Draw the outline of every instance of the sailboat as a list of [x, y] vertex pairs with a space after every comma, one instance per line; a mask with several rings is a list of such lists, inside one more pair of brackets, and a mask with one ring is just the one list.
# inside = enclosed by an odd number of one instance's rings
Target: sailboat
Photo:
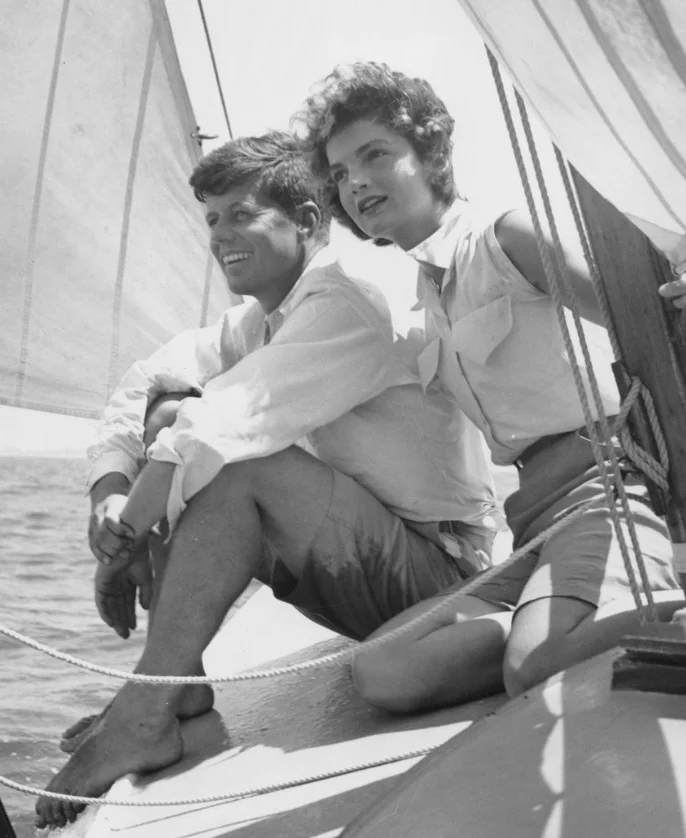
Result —
[[[220, 691], [214, 711], [184, 724], [184, 761], [150, 776], [124, 778], [62, 834], [91, 838], [217, 835], [265, 836], [406, 835], [543, 836], [685, 834], [686, 752], [684, 702], [674, 695], [611, 688], [613, 652], [561, 674], [511, 703], [502, 696], [421, 716], [393, 719], [367, 707], [355, 696], [346, 667], [322, 667], [284, 676], [231, 684]], [[0, 403], [83, 416], [95, 416], [125, 367], [181, 329], [210, 321], [231, 302], [213, 272], [198, 211], [184, 188], [187, 173], [200, 154], [195, 124], [162, 0], [120, 0], [121, 14], [134, 23], [123, 32], [104, 27], [96, 6], [77, 0], [41, 3], [40, 13], [49, 23], [28, 50], [27, 38], [37, 7], [11, 0], [4, 14], [10, 36], [0, 59], [4, 80], [30, 73], [42, 95], [25, 103], [21, 86], [9, 87], [10, 112], [22, 115], [3, 185], [20, 218], [30, 219], [19, 235], [13, 218], [5, 221], [2, 275], [17, 277], [0, 311]], [[462, 0], [498, 61], [574, 167], [577, 192], [610, 298], [657, 319], [644, 340], [634, 321], [622, 342], [627, 376], [639, 376], [654, 396], [670, 455], [667, 515], [679, 544], [684, 457], [679, 424], [663, 420], [684, 415], [683, 344], [676, 316], [666, 315], [655, 292], [657, 276], [686, 260], [686, 10], [678, 0], [553, 0]], [[206, 652], [205, 667], [212, 676], [280, 668], [344, 651], [348, 642], [308, 622], [261, 590], [228, 622]], [[636, 420], [634, 434], [650, 449], [643, 422]], [[601, 54], [589, 59], [589, 30]], [[648, 108], [658, 87], [664, 109]], [[105, 342], [106, 351], [94, 356], [91, 347]], [[620, 247], [597, 247], [612, 236]], [[661, 380], [667, 367], [677, 384]]]

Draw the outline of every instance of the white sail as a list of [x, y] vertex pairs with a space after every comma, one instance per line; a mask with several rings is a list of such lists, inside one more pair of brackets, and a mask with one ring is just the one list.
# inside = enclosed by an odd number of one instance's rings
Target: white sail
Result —
[[686, 2], [682, 0], [460, 0], [482, 35], [525, 99], [530, 103], [565, 156], [595, 188], [640, 227], [674, 264], [686, 260]]
[[146, 356], [171, 335], [215, 317], [229, 302], [229, 295], [209, 257], [201, 209], [186, 182], [201, 150], [191, 136], [195, 123], [178, 62], [162, 0], [122, 0], [93, 3], [89, 0], [4, 0], [0, 64], [2, 83], [3, 141], [0, 186], [3, 202], [0, 214], [0, 278], [0, 403], [87, 416], [97, 414], [122, 372], [134, 359]]

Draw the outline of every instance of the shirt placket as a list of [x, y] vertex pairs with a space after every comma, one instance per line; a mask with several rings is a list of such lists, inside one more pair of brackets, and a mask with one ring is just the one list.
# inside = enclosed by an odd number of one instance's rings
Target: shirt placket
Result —
[[457, 353], [453, 347], [451, 322], [442, 303], [437, 284], [429, 278], [425, 283], [424, 303], [427, 314], [427, 337], [431, 338], [438, 337], [440, 344], [438, 375], [449, 389], [464, 412], [469, 416], [478, 417], [477, 425], [484, 433], [491, 435], [490, 425], [470, 385]]

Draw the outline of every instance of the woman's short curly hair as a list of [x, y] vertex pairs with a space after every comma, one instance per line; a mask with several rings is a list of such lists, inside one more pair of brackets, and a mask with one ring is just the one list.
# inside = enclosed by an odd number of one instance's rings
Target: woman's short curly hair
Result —
[[452, 162], [452, 135], [454, 122], [445, 105], [425, 79], [408, 77], [400, 72], [391, 70], [386, 64], [373, 62], [358, 62], [351, 65], [340, 65], [312, 90], [303, 108], [292, 120], [299, 132], [304, 131], [304, 140], [312, 158], [313, 169], [326, 185], [326, 193], [334, 216], [361, 239], [369, 239], [346, 214], [340, 202], [337, 189], [330, 177], [326, 148], [330, 139], [343, 128], [360, 119], [374, 119], [409, 141], [421, 162], [430, 166], [431, 174], [429, 184], [436, 197], [450, 204], [456, 196]]

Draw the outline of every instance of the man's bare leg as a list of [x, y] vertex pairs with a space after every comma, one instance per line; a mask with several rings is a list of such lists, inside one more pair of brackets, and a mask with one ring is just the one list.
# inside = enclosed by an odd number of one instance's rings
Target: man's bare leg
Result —
[[[358, 691], [372, 705], [391, 712], [404, 713], [462, 703], [503, 691], [503, 659], [513, 612], [467, 595], [438, 610], [436, 614], [383, 646], [356, 653], [353, 666], [353, 675]], [[415, 605], [393, 618], [370, 636], [368, 640], [384, 635], [436, 607], [446, 595], [439, 595]]]
[[[329, 507], [333, 484], [331, 469], [299, 449], [291, 448], [270, 457], [230, 465], [189, 503], [172, 542], [169, 561], [154, 620], [136, 673], [188, 676], [197, 672], [203, 651], [220, 626], [225, 614], [259, 569], [263, 535], [272, 533], [291, 573], [299, 577], [310, 546]], [[177, 717], [183, 687], [128, 683], [117, 694], [108, 713], [48, 786], [48, 791], [98, 797], [125, 773], [150, 771], [180, 760], [183, 748]], [[36, 805], [38, 826], [72, 820], [84, 806], [41, 798]]]
[[[214, 690], [210, 684], [190, 684], [184, 686], [176, 716], [180, 720], [186, 720], [203, 714], [212, 709], [214, 701]], [[150, 533], [148, 540], [149, 556], [145, 559], [152, 562], [154, 579], [153, 594], [148, 611], [148, 633], [152, 625], [168, 558], [168, 548], [164, 542], [164, 537]], [[63, 733], [59, 746], [62, 751], [68, 754], [74, 753], [83, 742], [95, 729], [97, 724], [109, 710], [114, 699], [111, 699], [100, 713], [83, 717]], [[194, 675], [202, 675], [206, 674], [201, 663]]]
[[[146, 450], [155, 440], [160, 430], [173, 425], [180, 407], [186, 398], [193, 397], [192, 393], [172, 392], [160, 396], [151, 404], [145, 419], [144, 443]], [[139, 556], [138, 561], [151, 561], [154, 581], [152, 598], [148, 610], [148, 632], [152, 623], [168, 557], [168, 546], [164, 543], [168, 533], [166, 521], [160, 523], [160, 535], [149, 533], [145, 557]], [[214, 693], [211, 685], [186, 685], [179, 705], [178, 718], [182, 720], [203, 714], [212, 708], [214, 700]], [[97, 723], [108, 711], [112, 703], [112, 699], [100, 713], [86, 716], [82, 718], [63, 733], [60, 743], [60, 750], [71, 755], [92, 731]], [[127, 622], [130, 628], [135, 628], [135, 600], [128, 604], [133, 613]], [[194, 674], [205, 675], [202, 664]], [[128, 628], [124, 634], [118, 631], [125, 639], [129, 637]], [[116, 579], [112, 578], [112, 586], [116, 593]]]

